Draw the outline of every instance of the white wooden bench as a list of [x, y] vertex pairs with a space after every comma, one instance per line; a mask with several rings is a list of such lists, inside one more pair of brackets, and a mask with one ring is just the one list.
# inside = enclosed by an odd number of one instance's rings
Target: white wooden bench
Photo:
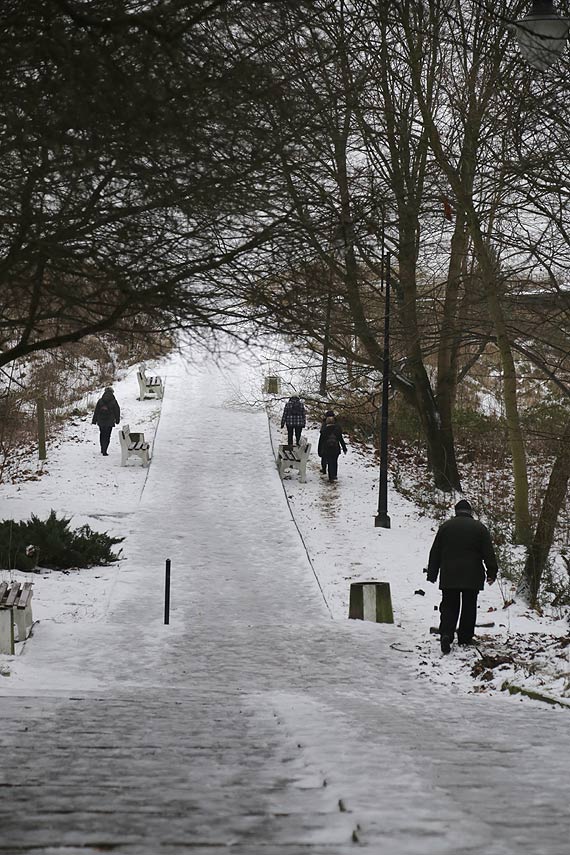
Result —
[[137, 373], [137, 377], [139, 385], [139, 400], [150, 398], [163, 399], [163, 385], [161, 377], [157, 376], [151, 376], [146, 374], [145, 366], [141, 364], [138, 368]]
[[140, 432], [131, 432], [129, 424], [124, 424], [119, 432], [119, 437], [121, 448], [121, 466], [126, 466], [127, 462], [130, 457], [137, 457], [142, 460], [143, 465], [148, 465], [150, 461], [150, 443], [146, 442], [144, 438], [144, 433]]
[[299, 479], [302, 483], [306, 483], [306, 466], [312, 444], [301, 441], [300, 447], [283, 444], [278, 445], [278, 451], [277, 464], [280, 477], [283, 479], [285, 474], [285, 469], [296, 469], [299, 473]]
[[0, 582], [0, 654], [14, 655], [15, 633], [19, 642], [24, 641], [28, 636], [33, 623], [31, 605], [33, 583], [29, 582], [22, 583], [16, 582]]

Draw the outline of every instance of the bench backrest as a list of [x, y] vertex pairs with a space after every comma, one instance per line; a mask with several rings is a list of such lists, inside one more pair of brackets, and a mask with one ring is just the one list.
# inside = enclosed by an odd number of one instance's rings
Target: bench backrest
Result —
[[297, 447], [293, 446], [283, 445], [279, 447], [279, 455], [284, 459], [293, 462], [301, 462], [309, 456], [311, 445], [312, 444], [308, 443], [306, 445]]
[[29, 601], [32, 595], [32, 591], [33, 583], [29, 582], [23, 583], [14, 582], [8, 583], [4, 582], [0, 584], [0, 608], [11, 608], [16, 607], [21, 608], [25, 608]]
[[133, 448], [132, 443], [144, 443], [144, 432], [131, 432], [129, 424], [124, 424], [119, 432], [119, 437], [121, 445], [128, 449]]

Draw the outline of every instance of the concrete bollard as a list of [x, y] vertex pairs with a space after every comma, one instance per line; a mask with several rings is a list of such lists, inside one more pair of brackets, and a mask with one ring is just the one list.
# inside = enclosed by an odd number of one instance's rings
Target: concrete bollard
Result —
[[389, 583], [385, 582], [368, 581], [364, 582], [351, 583], [350, 590], [349, 612], [348, 619], [357, 619], [383, 623], [394, 623], [390, 589]]
[[264, 392], [267, 394], [273, 394], [278, 395], [281, 391], [281, 379], [279, 376], [271, 375], [264, 378]]

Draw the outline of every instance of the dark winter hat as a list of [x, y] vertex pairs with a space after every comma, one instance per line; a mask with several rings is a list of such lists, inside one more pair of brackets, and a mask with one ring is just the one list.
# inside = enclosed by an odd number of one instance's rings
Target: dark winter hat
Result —
[[334, 411], [330, 410], [327, 410], [325, 414], [325, 418], [331, 417], [336, 418]]
[[455, 510], [456, 514], [465, 514], [472, 515], [472, 507], [470, 503], [466, 500], [462, 498], [455, 506]]
[[114, 394], [114, 391], [112, 387], [106, 387], [104, 391], [105, 393], [110, 394]]

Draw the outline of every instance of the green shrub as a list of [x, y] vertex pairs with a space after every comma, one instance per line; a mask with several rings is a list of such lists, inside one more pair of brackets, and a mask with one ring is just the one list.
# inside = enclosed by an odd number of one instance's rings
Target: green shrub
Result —
[[415, 408], [405, 401], [401, 395], [397, 395], [390, 401], [389, 424], [389, 431], [391, 439], [395, 442], [423, 442], [423, 436], [419, 417]]
[[69, 527], [70, 519], [63, 517], [59, 518], [53, 510], [44, 522], [34, 515], [27, 521], [15, 522], [11, 520], [0, 521], [0, 567], [6, 569], [33, 570], [37, 562], [45, 568], [58, 569], [98, 566], [112, 563], [120, 559], [120, 550], [118, 555], [111, 551], [113, 546], [122, 542], [125, 538], [113, 538], [107, 534], [94, 531], [86, 524], [73, 531]]
[[453, 416], [453, 424], [455, 437], [458, 443], [465, 446], [485, 449], [490, 441], [493, 447], [503, 446], [507, 441], [507, 428], [506, 421], [503, 417], [492, 414], [486, 414], [474, 409], [456, 407]]

